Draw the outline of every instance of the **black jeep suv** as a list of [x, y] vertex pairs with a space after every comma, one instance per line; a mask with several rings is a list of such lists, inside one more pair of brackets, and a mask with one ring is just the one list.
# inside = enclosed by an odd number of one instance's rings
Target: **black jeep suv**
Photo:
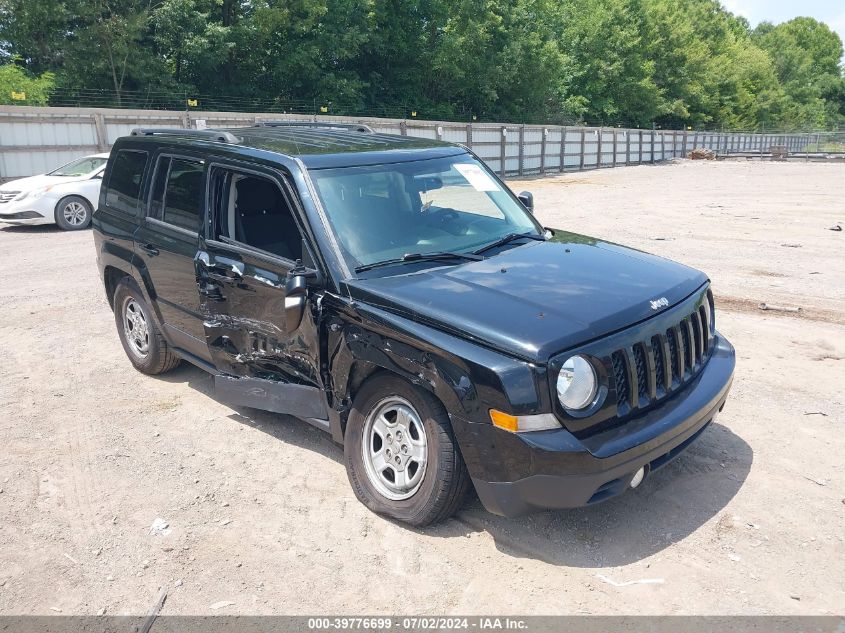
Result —
[[467, 148], [438, 141], [380, 134], [360, 125], [272, 122], [229, 130], [139, 129], [115, 142], [93, 223], [98, 263], [122, 344], [133, 366], [149, 375], [167, 371], [184, 359], [214, 374], [217, 397], [234, 404], [294, 415], [326, 431], [344, 447], [348, 476], [358, 498], [371, 509], [418, 526], [441, 520], [455, 512], [471, 484], [489, 511], [508, 516], [545, 508], [565, 508], [600, 502], [636, 485], [695, 441], [725, 404], [735, 364], [733, 347], [715, 330], [714, 305], [707, 277], [697, 270], [612, 243], [542, 226], [533, 218], [531, 194], [516, 196]]

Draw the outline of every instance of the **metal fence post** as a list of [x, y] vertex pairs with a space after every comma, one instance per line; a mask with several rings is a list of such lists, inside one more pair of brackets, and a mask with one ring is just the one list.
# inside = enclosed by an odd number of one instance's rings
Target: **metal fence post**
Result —
[[579, 169], [584, 171], [585, 165], [585, 144], [586, 130], [582, 125], [580, 132], [580, 160]]
[[626, 142], [626, 161], [625, 163], [627, 167], [630, 163], [630, 132], [632, 131], [626, 129], [624, 133]]
[[108, 147], [108, 141], [104, 118], [103, 114], [100, 112], [94, 112], [92, 115], [97, 143], [98, 151], [103, 152], [107, 151]]
[[561, 128], [560, 155], [559, 172], [562, 173], [565, 171], [566, 147], [567, 127], [565, 126]]
[[638, 163], [641, 164], [643, 157], [643, 134], [642, 130], [638, 130]]
[[598, 127], [597, 148], [597, 168], [600, 168], [602, 166], [603, 158], [603, 129]]
[[546, 153], [547, 135], [548, 129], [544, 127], [541, 130], [541, 146], [540, 169], [540, 174], [545, 175], [546, 171], [545, 167], [546, 159]]
[[524, 173], [524, 138], [525, 126], [523, 123], [519, 128], [519, 147], [518, 172], [521, 177]]
[[500, 175], [504, 178], [506, 174], [506, 147], [507, 127], [503, 126], [501, 127], [500, 150]]
[[407, 136], [407, 122], [403, 120], [403, 121], [400, 122], [400, 134], [403, 136]]
[[613, 128], [613, 136], [612, 147], [613, 151], [612, 162], [612, 166], [615, 167], [617, 166], [617, 158], [618, 136], [618, 130], [615, 128]]
[[468, 148], [472, 150], [472, 143], [473, 145], [472, 136], [472, 124], [470, 123], [466, 125], [466, 143]]

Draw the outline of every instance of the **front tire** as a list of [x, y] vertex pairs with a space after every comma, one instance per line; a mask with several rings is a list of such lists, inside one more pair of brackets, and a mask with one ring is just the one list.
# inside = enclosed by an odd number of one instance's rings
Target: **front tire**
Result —
[[54, 211], [56, 224], [62, 229], [67, 231], [82, 230], [90, 226], [92, 215], [92, 208], [89, 202], [85, 199], [79, 196], [67, 196], [59, 201]]
[[181, 359], [171, 351], [152, 317], [151, 312], [135, 282], [131, 278], [127, 277], [120, 281], [116, 289], [113, 302], [115, 319], [118, 333], [126, 355], [137, 370], [149, 375], [156, 375], [169, 371], [178, 365]]
[[371, 510], [415, 526], [424, 526], [445, 520], [461, 507], [469, 485], [469, 477], [444, 407], [435, 397], [399, 378], [388, 374], [380, 374], [367, 381], [355, 397], [346, 428], [344, 447], [347, 475], [358, 499]]

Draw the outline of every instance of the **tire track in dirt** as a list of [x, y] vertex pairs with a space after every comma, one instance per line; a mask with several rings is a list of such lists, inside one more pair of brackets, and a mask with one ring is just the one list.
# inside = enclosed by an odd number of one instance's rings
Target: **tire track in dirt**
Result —
[[792, 304], [784, 307], [801, 308], [797, 311], [781, 311], [774, 309], [763, 310], [759, 307], [764, 301], [752, 299], [720, 295], [716, 299], [717, 314], [721, 310], [732, 312], [754, 313], [760, 315], [801, 319], [832, 324], [845, 325], [845, 313], [833, 310], [808, 306], [800, 306]]

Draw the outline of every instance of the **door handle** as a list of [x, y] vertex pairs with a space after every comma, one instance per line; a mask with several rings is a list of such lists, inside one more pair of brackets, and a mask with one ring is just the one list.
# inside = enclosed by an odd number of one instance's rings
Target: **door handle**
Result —
[[208, 273], [210, 277], [230, 282], [234, 282], [242, 280], [243, 276], [243, 265], [234, 262], [230, 263], [217, 262], [209, 263], [200, 260], [202, 268]]
[[244, 265], [240, 262], [233, 261], [226, 263], [216, 262], [212, 267], [213, 270], [224, 273], [231, 278], [235, 280], [240, 280], [243, 278], [244, 270]]
[[151, 244], [143, 244], [138, 247], [145, 252], [150, 256], [155, 256], [159, 254], [159, 250]]
[[231, 284], [238, 283], [243, 279], [244, 271], [244, 264], [238, 260], [218, 259], [213, 260], [206, 251], [200, 251], [195, 259], [199, 267], [207, 278], [219, 282]]

